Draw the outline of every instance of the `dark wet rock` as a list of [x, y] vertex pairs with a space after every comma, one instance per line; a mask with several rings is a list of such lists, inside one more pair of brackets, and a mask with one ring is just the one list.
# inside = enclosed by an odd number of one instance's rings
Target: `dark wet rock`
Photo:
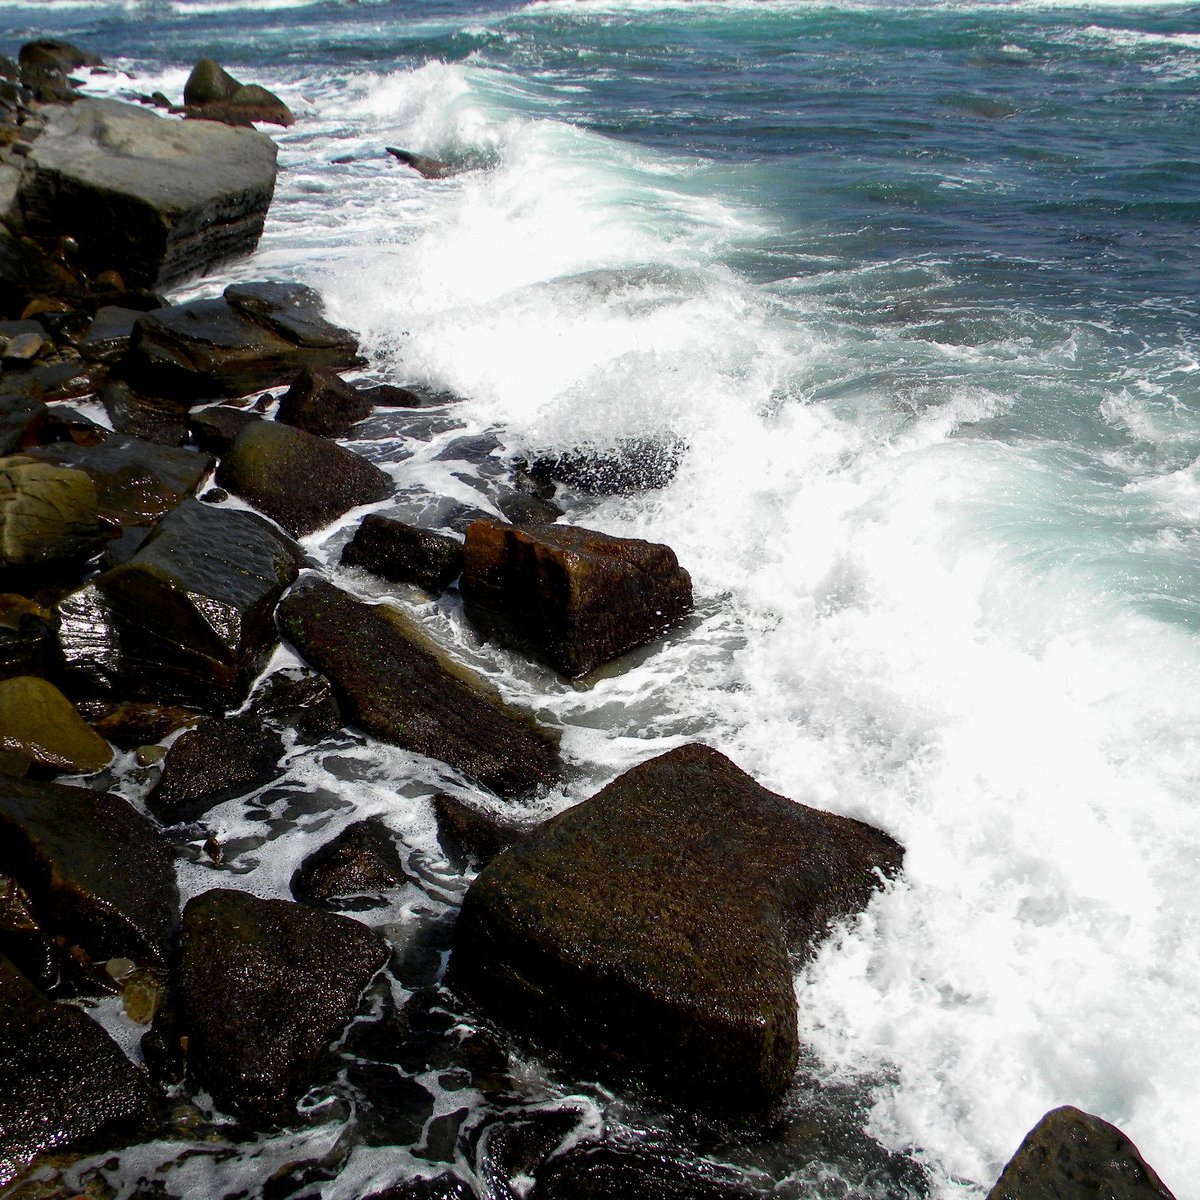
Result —
[[[99, 390], [107, 377], [107, 368], [101, 364], [92, 364], [81, 361], [70, 360], [66, 361], [52, 361], [36, 364], [26, 372], [21, 372], [40, 393], [42, 399], [49, 403], [89, 396]], [[42, 436], [41, 441], [58, 440], [56, 434]], [[50, 415], [52, 420], [60, 414], [55, 412]], [[17, 372], [11, 372], [7, 378], [12, 378]], [[92, 440], [103, 440], [99, 436]]]
[[124, 369], [132, 381], [147, 390], [182, 398], [235, 397], [291, 381], [304, 366], [344, 368], [359, 364], [356, 337], [324, 320], [319, 294], [302, 285], [264, 284], [230, 285], [221, 299], [201, 300], [148, 313], [137, 322]]
[[516, 525], [535, 525], [552, 524], [564, 515], [563, 510], [553, 501], [518, 491], [500, 495], [496, 501], [497, 507], [506, 519]]
[[386, 499], [394, 488], [387, 474], [364, 458], [330, 440], [276, 422], [260, 421], [244, 428], [220, 464], [216, 478], [220, 484], [266, 513], [296, 536], [306, 535], [336, 519], [352, 508]]
[[263, 900], [239, 891], [213, 890], [191, 900], [184, 911], [180, 987], [181, 1011], [189, 1036], [188, 1064], [199, 1081], [211, 1091], [218, 1104], [255, 1123], [267, 1125], [288, 1121], [296, 1098], [313, 1073], [324, 1050], [356, 1013], [362, 992], [389, 956], [384, 943], [374, 932], [352, 919], [282, 900]]
[[16, 594], [0, 592], [0, 680], [21, 675], [44, 675], [49, 671], [54, 644], [55, 623], [50, 612], [33, 601]]
[[329, 680], [316, 673], [300, 667], [283, 669], [270, 676], [253, 699], [252, 711], [259, 716], [296, 731], [306, 738], [316, 740], [339, 731], [344, 724], [338, 703]]
[[460, 398], [449, 393], [414, 387], [412, 388], [386, 384], [379, 384], [360, 389], [362, 393], [374, 407], [393, 408], [416, 408], [439, 407], [455, 401]]
[[356, 1124], [364, 1144], [370, 1146], [419, 1144], [425, 1124], [434, 1111], [433, 1097], [420, 1083], [402, 1074], [393, 1067], [382, 1064], [352, 1064], [346, 1071], [347, 1080], [357, 1093]]
[[468, 1183], [449, 1172], [430, 1177], [417, 1177], [399, 1182], [379, 1192], [372, 1193], [366, 1200], [478, 1200], [478, 1194]]
[[9, 395], [0, 395], [0, 455], [8, 455], [38, 441], [39, 432], [47, 417], [47, 406], [37, 397], [25, 394]]
[[30, 239], [0, 224], [0, 314], [16, 317], [20, 315], [34, 297], [59, 291], [68, 281], [42, 248]]
[[79, 945], [93, 962], [121, 957], [163, 968], [169, 959], [177, 918], [178, 901], [172, 850], [152, 823], [117, 795], [54, 784], [0, 780], [0, 871], [18, 880], [32, 897], [41, 924], [72, 945]]
[[79, 710], [99, 734], [123, 750], [133, 750], [148, 744], [157, 743], [178, 730], [197, 723], [200, 715], [194, 709], [148, 702], [120, 702], [88, 701], [80, 703]]
[[118, 361], [128, 349], [135, 323], [143, 314], [141, 310], [113, 305], [100, 307], [84, 333], [72, 340], [81, 356], [88, 361], [111, 363]]
[[97, 489], [87, 474], [21, 456], [0, 459], [0, 572], [25, 572], [81, 563], [98, 553], [103, 543], [99, 520]]
[[115, 434], [94, 445], [78, 445], [73, 442], [59, 442], [29, 450], [29, 456], [60, 466], [74, 468], [87, 474], [95, 484], [100, 514], [122, 525], [151, 525], [193, 493], [212, 467], [211, 457], [186, 449], [162, 446], [129, 435]]
[[187, 440], [188, 430], [187, 408], [170, 400], [140, 394], [123, 381], [111, 380], [105, 386], [100, 396], [114, 428], [119, 433], [131, 435], [144, 441], [170, 447], [180, 447]]
[[512, 1184], [533, 1176], [541, 1164], [562, 1142], [579, 1128], [581, 1117], [579, 1109], [568, 1107], [526, 1111], [519, 1115], [507, 1116], [485, 1128], [477, 1155], [479, 1173], [487, 1181], [489, 1193], [504, 1196], [512, 1195]]
[[294, 124], [294, 117], [286, 105], [275, 94], [256, 84], [242, 84], [211, 58], [203, 58], [196, 63], [184, 87], [184, 104], [189, 114], [238, 125], [256, 121], [287, 126]]
[[203, 450], [219, 457], [225, 455], [244, 427], [255, 421], [263, 420], [261, 416], [250, 410], [226, 405], [220, 405], [192, 413], [189, 422], [190, 431], [197, 445]]
[[182, 734], [168, 750], [161, 775], [146, 799], [147, 806], [153, 814], [166, 824], [195, 820], [220, 802], [243, 795], [279, 777], [282, 773], [283, 741], [276, 731], [265, 726], [254, 713], [237, 716], [216, 716], [204, 719], [194, 728]]
[[386, 151], [405, 165], [415, 170], [426, 179], [440, 179], [448, 177], [457, 173], [457, 169], [443, 161], [406, 150], [388, 146]]
[[768, 791], [711, 748], [690, 744], [628, 771], [592, 798], [540, 825], [485, 868], [467, 894], [456, 930], [450, 980], [498, 1019], [554, 1048], [564, 1049], [598, 1070], [630, 1076], [691, 1106], [737, 1113], [764, 1109], [779, 1100], [790, 1082], [797, 1061], [796, 1006], [789, 952], [805, 953], [821, 939], [831, 922], [864, 908], [881, 879], [898, 871], [903, 851], [888, 835], [860, 822], [810, 809]]
[[748, 1200], [762, 1193], [751, 1188], [731, 1169], [709, 1162], [678, 1157], [669, 1152], [643, 1146], [598, 1145], [585, 1143], [552, 1160], [539, 1174], [530, 1195], [531, 1200], [630, 1200], [635, 1197], [653, 1197], [657, 1200]]
[[408, 881], [393, 837], [381, 820], [371, 818], [351, 825], [335, 838], [308, 856], [292, 876], [291, 891], [296, 900], [324, 908], [362, 910], [386, 905], [388, 900], [380, 894], [401, 887]]
[[55, 443], [71, 443], [78, 447], [94, 447], [111, 436], [111, 431], [73, 407], [66, 405], [56, 405], [49, 410], [40, 438], [43, 447]]
[[390, 606], [365, 604], [323, 581], [309, 579], [293, 590], [280, 605], [279, 614], [284, 634], [308, 661], [331, 679], [345, 715], [373, 736], [447, 763], [502, 795], [517, 794], [556, 779], [560, 764], [551, 735], [509, 707], [468, 671], [435, 651], [412, 621]]
[[524, 827], [512, 821], [506, 820], [480, 805], [472, 803], [447, 793], [438, 793], [432, 798], [438, 827], [439, 840], [450, 857], [459, 861], [470, 859], [478, 867], [484, 867], [516, 841], [526, 831]]
[[34, 237], [57, 237], [67, 232], [79, 241], [78, 265], [91, 275], [114, 268], [134, 286], [162, 287], [256, 248], [274, 188], [276, 148], [270, 137], [252, 130], [232, 129], [206, 122], [173, 122], [137, 106], [106, 100], [81, 100], [70, 107], [49, 111], [45, 128], [33, 144], [19, 187], [18, 202], [25, 230]]
[[59, 639], [67, 674], [93, 694], [191, 704], [210, 710], [238, 705], [276, 643], [272, 617], [277, 599], [297, 575], [298, 548], [268, 523], [253, 514], [187, 501], [163, 519], [129, 562], [104, 573], [95, 581], [59, 604]]
[[477, 521], [467, 531], [461, 587], [466, 615], [486, 634], [516, 648], [529, 650], [567, 676], [581, 676], [629, 649], [651, 642], [692, 610], [691, 581], [668, 546], [631, 539], [622, 539], [579, 527], [540, 525], [523, 529], [490, 521]]
[[0, 874], [0, 958], [6, 958], [32, 983], [42, 991], [54, 995], [72, 995], [88, 989], [88, 982], [74, 960], [39, 923], [33, 902], [27, 891], [13, 878]]
[[50, 1150], [103, 1148], [138, 1133], [149, 1117], [151, 1095], [146, 1079], [102, 1028], [76, 1007], [47, 1000], [10, 962], [0, 957], [0, 1008], [5, 1014], [0, 1026], [0, 1186], [7, 1185], [22, 1168]]
[[612, 448], [582, 449], [544, 457], [535, 461], [529, 469], [530, 477], [558, 481], [588, 495], [614, 495], [634, 493], [663, 487], [674, 478], [687, 447], [678, 440], [625, 439]]
[[108, 765], [114, 756], [111, 746], [85, 722], [71, 704], [53, 684], [34, 676], [16, 676], [0, 681], [0, 749], [27, 757], [31, 762], [53, 771], [72, 774], [92, 774]]
[[444, 590], [462, 573], [463, 545], [456, 539], [376, 514], [364, 518], [353, 538], [343, 549], [341, 560], [344, 565], [358, 566], [393, 582], [412, 582], [435, 594]]
[[23, 44], [18, 53], [18, 63], [20, 67], [38, 67], [56, 70], [65, 74], [82, 67], [90, 68], [103, 65], [103, 60], [93, 52], [87, 51], [69, 42], [56, 39], [40, 39]]
[[988, 1200], [1174, 1200], [1172, 1195], [1127, 1136], [1107, 1121], [1066, 1105], [1047, 1113], [1027, 1136], [988, 1195]]
[[373, 406], [356, 387], [347, 383], [331, 370], [319, 368], [306, 368], [298, 375], [280, 401], [277, 417], [279, 421], [321, 436], [338, 437], [345, 435], [355, 423], [370, 415]]
[[145, 542], [151, 531], [151, 527], [143, 526], [126, 526], [120, 528], [118, 534], [107, 542], [100, 559], [101, 571], [129, 562]]

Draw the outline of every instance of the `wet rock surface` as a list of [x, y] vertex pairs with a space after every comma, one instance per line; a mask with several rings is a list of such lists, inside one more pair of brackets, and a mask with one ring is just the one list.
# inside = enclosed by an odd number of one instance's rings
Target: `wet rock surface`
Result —
[[91, 774], [108, 765], [113, 756], [112, 747], [86, 723], [64, 695], [48, 681], [34, 676], [16, 676], [0, 682], [0, 749], [28, 758], [31, 762], [55, 771], [73, 774]]
[[250, 410], [221, 405], [193, 413], [189, 419], [189, 427], [193, 437], [200, 448], [214, 455], [224, 455], [245, 426], [252, 422], [262, 420], [261, 415]]
[[48, 1150], [103, 1147], [137, 1134], [150, 1113], [150, 1090], [144, 1075], [131, 1064], [117, 1044], [94, 1022], [77, 1008], [47, 1000], [8, 960], [0, 956], [0, 1007], [5, 1017], [0, 1023], [0, 1187], [10, 1182], [20, 1169]]
[[177, 918], [178, 900], [172, 852], [152, 822], [118, 796], [83, 788], [41, 783], [0, 780], [0, 871], [18, 880], [33, 899], [40, 925], [82, 949], [93, 962], [121, 956], [163, 968], [169, 960]]
[[989, 1200], [1170, 1200], [1174, 1198], [1125, 1133], [1102, 1119], [1067, 1105], [1047, 1113], [1027, 1136], [988, 1195]]
[[486, 1010], [517, 1029], [605, 1071], [616, 1070], [693, 1106], [738, 1112], [761, 1110], [778, 1101], [790, 1082], [797, 1062], [796, 1009], [789, 951], [803, 954], [818, 942], [832, 921], [865, 907], [881, 877], [898, 871], [903, 851], [889, 836], [862, 823], [804, 807], [766, 790], [713, 749], [693, 744], [660, 756], [622, 775], [594, 797], [542, 824], [485, 868], [467, 894], [456, 930], [450, 978]]
[[368, 819], [351, 825], [335, 838], [307, 857], [291, 878], [291, 891], [297, 900], [317, 907], [359, 910], [383, 906], [388, 902], [380, 894], [403, 886], [408, 879], [393, 837], [384, 824], [377, 819]]
[[205, 57], [196, 63], [185, 85], [183, 97], [187, 114], [238, 126], [259, 122], [288, 126], [294, 125], [295, 117], [278, 96], [257, 84], [244, 84], [233, 77], [216, 61]]
[[213, 123], [168, 121], [140, 107], [107, 100], [85, 100], [46, 112], [46, 127], [33, 144], [19, 187], [18, 202], [25, 229], [35, 236], [56, 237], [68, 232], [78, 241], [80, 266], [91, 275], [115, 268], [128, 283], [158, 289], [256, 247], [274, 190], [276, 148], [270, 138], [252, 130], [230, 129]]
[[367, 605], [325, 582], [309, 578], [296, 587], [279, 606], [281, 629], [304, 657], [331, 680], [347, 718], [378, 738], [445, 762], [502, 795], [513, 795], [553, 781], [558, 773], [557, 751], [549, 735], [468, 678], [470, 674], [436, 655], [420, 641], [412, 623], [387, 605]]
[[461, 586], [466, 615], [486, 634], [518, 649], [527, 649], [569, 677], [580, 676], [628, 650], [654, 640], [692, 610], [691, 581], [668, 546], [631, 539], [621, 539], [580, 527], [545, 525], [517, 528], [481, 519], [467, 528]]
[[99, 509], [96, 487], [88, 475], [80, 471], [19, 457], [0, 459], [0, 571], [27, 570], [81, 562], [99, 552], [103, 540], [99, 524]]
[[277, 419], [282, 422], [324, 437], [340, 437], [347, 433], [353, 425], [371, 414], [373, 405], [363, 392], [343, 380], [330, 369], [306, 368], [296, 378], [280, 400]]
[[583, 1144], [552, 1160], [538, 1175], [530, 1196], [532, 1200], [625, 1200], [632, 1197], [653, 1197], [657, 1200], [748, 1200], [762, 1193], [749, 1189], [735, 1171], [709, 1163], [683, 1160], [673, 1154], [646, 1147]]
[[390, 581], [414, 583], [434, 593], [444, 591], [461, 574], [463, 561], [463, 544], [451, 537], [376, 514], [369, 514], [361, 523], [352, 539], [343, 549], [341, 560], [344, 565], [359, 566]]
[[432, 798], [441, 842], [449, 857], [460, 861], [469, 860], [482, 869], [526, 832], [526, 828], [513, 821], [504, 819], [477, 803], [472, 803], [447, 793], [439, 793]]
[[365, 459], [331, 441], [277, 422], [259, 421], [244, 428], [223, 459], [217, 473], [218, 482], [277, 521], [295, 536], [304, 536], [329, 523], [352, 508], [386, 499], [393, 491], [392, 481], [384, 472]]
[[322, 1053], [356, 1013], [362, 992], [389, 955], [379, 936], [354, 920], [283, 900], [262, 900], [244, 893], [217, 889], [190, 900], [184, 912], [180, 988], [182, 1016], [189, 1035], [188, 1066], [223, 1107], [256, 1124], [269, 1126], [290, 1119], [298, 1093], [316, 1069]]

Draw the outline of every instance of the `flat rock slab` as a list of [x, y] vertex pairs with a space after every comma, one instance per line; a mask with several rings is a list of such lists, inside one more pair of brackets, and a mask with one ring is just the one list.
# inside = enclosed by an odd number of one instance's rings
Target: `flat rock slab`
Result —
[[294, 1104], [324, 1051], [356, 1013], [362, 993], [389, 956], [379, 935], [354, 920], [283, 900], [263, 900], [242, 892], [217, 889], [190, 900], [184, 912], [179, 988], [182, 1014], [189, 1038], [189, 1067], [221, 1106], [261, 1126], [282, 1123], [294, 1115]]
[[97, 580], [59, 604], [59, 640], [68, 673], [97, 694], [182, 702], [210, 710], [237, 705], [277, 641], [272, 615], [278, 598], [297, 576], [298, 548], [284, 535], [256, 514], [188, 501], [163, 519], [130, 560], [103, 573]]
[[245, 426], [225, 455], [216, 474], [217, 482], [274, 519], [295, 536], [304, 536], [326, 525], [353, 508], [385, 499], [393, 493], [392, 479], [378, 467], [335, 442], [275, 421], [260, 421]]
[[346, 718], [380, 739], [442, 761], [502, 795], [516, 795], [556, 779], [560, 765], [552, 735], [493, 695], [467, 670], [436, 652], [411, 621], [390, 606], [365, 604], [324, 581], [306, 580], [285, 597], [278, 610], [283, 633], [309, 662], [331, 680]]
[[168, 963], [178, 916], [178, 899], [172, 850], [152, 822], [121, 797], [84, 788], [0, 779], [0, 872], [17, 879], [33, 899], [41, 927], [82, 948], [93, 962], [121, 956], [162, 968]]
[[179, 399], [236, 397], [291, 381], [303, 367], [347, 367], [359, 365], [356, 336], [325, 321], [319, 294], [303, 285], [261, 284], [231, 285], [220, 299], [201, 300], [148, 312], [135, 323], [130, 350], [122, 369], [131, 382], [145, 390]]
[[137, 1132], [149, 1117], [151, 1096], [147, 1080], [99, 1025], [74, 1006], [51, 1002], [4, 958], [0, 957], [0, 1072], [0, 1188], [9, 1183], [19, 1171], [50, 1150], [103, 1148]]
[[0, 749], [17, 753], [42, 766], [58, 772], [89, 775], [100, 770], [112, 760], [113, 752], [108, 743], [86, 723], [64, 695], [49, 682], [36, 676], [16, 676], [0, 682]]
[[988, 1195], [988, 1200], [1175, 1200], [1130, 1139], [1116, 1127], [1098, 1117], [1066, 1105], [1047, 1113], [1027, 1136]]
[[577, 677], [633, 648], [653, 641], [692, 610], [691, 580], [667, 545], [617, 538], [589, 529], [552, 524], [518, 527], [480, 519], [467, 528], [461, 585], [466, 615], [487, 635], [515, 648], [529, 651], [568, 677]]
[[820, 940], [832, 921], [863, 909], [883, 876], [899, 870], [903, 849], [886, 834], [858, 821], [813, 810], [766, 790], [714, 749], [690, 744], [628, 771], [592, 798], [540, 825], [485, 868], [467, 893], [456, 929], [450, 980], [486, 1010], [523, 1033], [570, 1052], [600, 1070], [631, 1076], [694, 1107], [737, 1112], [767, 1108], [783, 1096], [797, 1062], [796, 1005], [789, 953], [804, 954]]
[[66, 107], [45, 110], [46, 127], [33, 144], [16, 200], [26, 229], [34, 237], [74, 236], [80, 245], [80, 267], [91, 275], [114, 268], [129, 285], [161, 288], [256, 248], [274, 190], [277, 148], [269, 137], [250, 129], [235, 129], [212, 123], [170, 121], [143, 108], [113, 101], [84, 99]]

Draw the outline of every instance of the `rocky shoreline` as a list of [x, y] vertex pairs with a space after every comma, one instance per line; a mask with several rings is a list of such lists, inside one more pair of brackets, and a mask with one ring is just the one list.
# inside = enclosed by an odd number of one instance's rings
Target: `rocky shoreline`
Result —
[[[401, 605], [365, 603], [328, 580], [296, 540], [393, 496], [392, 478], [354, 450], [354, 426], [382, 407], [420, 410], [445, 398], [388, 384], [363, 387], [342, 376], [364, 366], [354, 334], [331, 324], [312, 289], [269, 281], [229, 286], [219, 298], [170, 306], [158, 290], [255, 249], [275, 188], [275, 144], [253, 122], [294, 120], [280, 99], [202, 59], [179, 105], [155, 96], [143, 107], [81, 96], [69, 72], [103, 65], [78, 47], [41, 40], [0, 65], [5, 142], [0, 171], [0, 998], [0, 1195], [73, 1196], [65, 1171], [75, 1158], [146, 1140], [200, 1141], [213, 1128], [195, 1101], [206, 1092], [243, 1137], [318, 1119], [296, 1107], [312, 1085], [327, 1088], [329, 1119], [348, 1120], [362, 1145], [420, 1144], [429, 1169], [397, 1180], [377, 1197], [732, 1197], [770, 1194], [772, 1182], [718, 1166], [700, 1141], [672, 1149], [582, 1136], [562, 1113], [515, 1119], [477, 1148], [471, 1177], [438, 1168], [456, 1155], [434, 1147], [430, 1100], [414, 1079], [429, 1069], [456, 1071], [499, 1104], [516, 1090], [507, 1070], [509, 1038], [545, 1054], [566, 1078], [594, 1079], [714, 1130], [777, 1126], [799, 1067], [794, 972], [837, 922], [858, 912], [902, 870], [903, 848], [877, 828], [800, 805], [766, 790], [711, 746], [685, 745], [633, 768], [577, 806], [531, 829], [505, 818], [505, 802], [535, 794], [570, 773], [553, 732], [446, 653]], [[459, 592], [473, 630], [567, 678], [583, 677], [679, 627], [693, 607], [691, 579], [669, 547], [557, 523], [557, 483], [612, 493], [663, 483], [679, 461], [679, 447], [636, 445], [609, 461], [581, 455], [511, 466], [500, 506], [510, 523], [471, 513], [457, 528], [422, 529], [381, 512], [365, 513], [342, 561], [395, 583]], [[441, 930], [419, 970], [402, 939], [357, 917], [413, 878], [402, 857], [403, 833], [376, 819], [358, 820], [309, 856], [291, 879], [292, 901], [236, 889], [237, 875], [181, 904], [174, 863], [181, 829], [219, 865], [222, 848], [203, 820], [214, 807], [286, 778], [285, 746], [317, 744], [347, 728], [442, 762], [478, 788], [478, 802], [431, 794], [444, 847], [475, 875], [452, 929]], [[1048, 1114], [1016, 1152], [989, 1199], [1170, 1196], [1124, 1135], [1100, 1119], [1065, 1107]], [[311, 1195], [339, 1173], [351, 1143], [262, 1183], [263, 1196]], [[921, 1169], [860, 1136], [882, 1195], [922, 1195]], [[145, 1032], [131, 1055], [85, 1013], [90, 999], [115, 995]], [[113, 790], [113, 763], [153, 773], [143, 811]], [[262, 675], [282, 638], [309, 667]], [[388, 972], [413, 993], [402, 1009], [389, 1004]], [[430, 179], [443, 164], [391, 150]]]

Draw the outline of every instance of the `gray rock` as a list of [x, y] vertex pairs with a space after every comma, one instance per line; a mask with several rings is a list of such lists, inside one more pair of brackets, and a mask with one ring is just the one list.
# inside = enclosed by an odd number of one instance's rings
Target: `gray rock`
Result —
[[160, 288], [256, 248], [274, 190], [276, 147], [270, 138], [253, 130], [231, 129], [214, 123], [170, 121], [142, 108], [113, 101], [84, 99], [66, 108], [48, 110], [45, 129], [33, 144], [19, 188], [18, 206], [25, 230], [36, 238], [71, 234], [79, 243], [79, 266], [92, 275], [114, 268], [130, 284]]
[[538, 826], [488, 865], [470, 888], [457, 923], [449, 981], [489, 1013], [524, 1034], [582, 1060], [588, 1068], [632, 1079], [692, 1107], [736, 1114], [763, 1111], [778, 1102], [790, 1084], [797, 1062], [796, 1002], [790, 954], [807, 955], [834, 921], [862, 909], [884, 876], [897, 872], [904, 852], [892, 838], [864, 823], [807, 808], [766, 790], [714, 749], [690, 744], [627, 771], [596, 795]]

